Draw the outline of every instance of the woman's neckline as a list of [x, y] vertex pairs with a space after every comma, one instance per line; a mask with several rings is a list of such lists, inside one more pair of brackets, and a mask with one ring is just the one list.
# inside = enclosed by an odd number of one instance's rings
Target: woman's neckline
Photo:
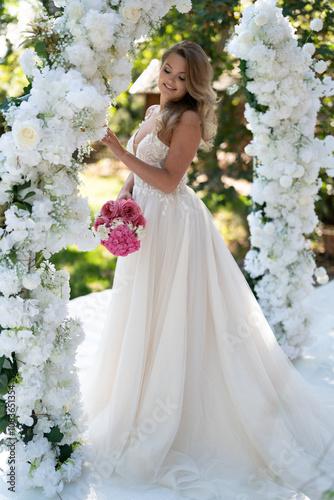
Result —
[[139, 129], [139, 127], [135, 133], [134, 132], [133, 138], [132, 147], [135, 157], [137, 154], [139, 146], [147, 137], [151, 136], [155, 136], [157, 139], [164, 147], [169, 148], [169, 146], [168, 146], [161, 141], [155, 132], [155, 130], [152, 131], [148, 133], [140, 140], [138, 144], [135, 144], [135, 137]]
[[154, 127], [152, 131], [148, 133], [136, 144], [135, 140], [138, 133], [140, 129], [142, 124], [153, 114], [154, 110], [158, 107], [160, 107], [159, 105], [155, 105], [153, 109], [151, 111], [140, 124], [133, 136], [133, 139], [132, 148], [135, 155], [136, 156], [138, 149], [139, 146], [144, 139], [148, 136], [152, 135], [156, 135], [157, 139], [166, 147], [169, 148], [169, 146], [168, 146], [161, 141], [156, 133], [155, 126]]

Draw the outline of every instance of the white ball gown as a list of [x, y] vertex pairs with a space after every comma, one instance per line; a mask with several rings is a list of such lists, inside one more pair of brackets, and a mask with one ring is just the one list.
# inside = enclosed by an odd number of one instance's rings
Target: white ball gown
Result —
[[[90, 460], [95, 468], [107, 476], [121, 476], [139, 485], [154, 483], [168, 487], [184, 497], [199, 500], [209, 499], [232, 500], [305, 499], [316, 500], [334, 483], [334, 413], [310, 387], [281, 350], [248, 285], [215, 226], [211, 214], [196, 194], [186, 184], [186, 174], [173, 193], [166, 195], [135, 176], [133, 196], [147, 220], [146, 233], [138, 252], [118, 258], [108, 316], [91, 372], [83, 389], [84, 404], [89, 415], [88, 439], [92, 445]], [[169, 150], [153, 131], [139, 143], [136, 154], [139, 159], [162, 169]], [[133, 154], [133, 135], [126, 148]]]

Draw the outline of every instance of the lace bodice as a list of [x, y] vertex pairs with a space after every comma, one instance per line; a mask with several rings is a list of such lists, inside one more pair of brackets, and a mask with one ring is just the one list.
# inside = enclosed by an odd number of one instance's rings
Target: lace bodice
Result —
[[[136, 133], [132, 135], [127, 144], [127, 150], [138, 158], [147, 163], [158, 168], [163, 168], [170, 148], [160, 141], [155, 131], [153, 131], [145, 136], [139, 143], [135, 153], [134, 148], [134, 141]], [[139, 189], [142, 189], [146, 191], [162, 193], [161, 191], [148, 184], [135, 174], [134, 175], [134, 186]], [[187, 173], [185, 173], [176, 189], [171, 195], [175, 194], [176, 192], [185, 187], [187, 179]], [[166, 196], [171, 196], [169, 195], [163, 195]]]

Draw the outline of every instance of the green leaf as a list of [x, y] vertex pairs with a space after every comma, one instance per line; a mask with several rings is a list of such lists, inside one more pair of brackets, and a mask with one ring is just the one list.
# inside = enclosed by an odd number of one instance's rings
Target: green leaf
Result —
[[15, 202], [12, 204], [16, 206], [20, 209], [27, 210], [27, 208], [23, 202], [17, 202], [19, 201]]
[[8, 379], [7, 375], [3, 374], [1, 374], [0, 377], [0, 389], [2, 389], [7, 390], [8, 380]]
[[2, 103], [0, 106], [0, 111], [3, 113], [7, 112], [11, 105], [15, 103], [13, 98], [6, 98]]
[[37, 193], [33, 191], [32, 191], [28, 193], [24, 196], [23, 200], [25, 200], [30, 197], [35, 195]]
[[5, 358], [5, 360], [3, 364], [3, 368], [6, 369], [11, 369], [12, 367], [12, 365], [10, 361], [8, 360], [10, 359]]
[[28, 211], [30, 213], [32, 213], [32, 206], [29, 204], [25, 202], [21, 202], [17, 201], [12, 204], [16, 206], [20, 209], [22, 209]]
[[7, 411], [6, 402], [2, 400], [0, 400], [0, 418], [6, 417], [7, 415]]
[[17, 189], [17, 191], [22, 191], [20, 190], [26, 189], [30, 187], [31, 187], [31, 180], [29, 180], [27, 181], [22, 184], [16, 185]]
[[32, 88], [32, 80], [30, 79], [27, 80], [30, 80], [29, 86], [28, 84], [25, 88], [24, 86], [23, 90], [25, 95], [30, 95], [30, 92]]
[[8, 427], [9, 423], [9, 418], [7, 417], [3, 417], [1, 418], [0, 419], [0, 434], [6, 432], [6, 428]]
[[0, 401], [4, 401], [3, 396], [8, 393], [8, 390], [6, 389], [0, 389]]
[[47, 46], [45, 42], [39, 40], [34, 44], [34, 48], [38, 56], [42, 58], [47, 59], [48, 57]]
[[72, 445], [71, 445], [66, 444], [59, 447], [60, 449], [60, 454], [58, 459], [60, 463], [63, 463], [71, 456], [72, 452]]
[[49, 433], [44, 433], [44, 435], [50, 442], [55, 443], [60, 442], [64, 436], [64, 434], [60, 431], [58, 426], [54, 426]]
[[1, 103], [0, 107], [0, 111], [2, 112], [6, 112], [11, 106], [16, 105], [14, 106], [19, 106], [23, 101], [27, 101], [29, 99], [30, 95], [31, 94], [28, 94], [21, 97], [11, 97], [7, 98]]
[[4, 365], [6, 358], [7, 357], [4, 356], [0, 357], [0, 373]]

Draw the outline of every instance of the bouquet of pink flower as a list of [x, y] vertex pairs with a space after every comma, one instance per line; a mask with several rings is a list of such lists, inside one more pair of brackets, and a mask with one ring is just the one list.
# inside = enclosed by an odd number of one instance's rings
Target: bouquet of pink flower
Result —
[[96, 219], [94, 225], [94, 232], [101, 240], [101, 244], [106, 247], [109, 252], [116, 256], [125, 256], [140, 249], [140, 243], [144, 235], [144, 229], [146, 224], [146, 220], [142, 214], [140, 208], [133, 199], [127, 200], [123, 199], [119, 201], [109, 201], [104, 204], [101, 209], [96, 215]]

